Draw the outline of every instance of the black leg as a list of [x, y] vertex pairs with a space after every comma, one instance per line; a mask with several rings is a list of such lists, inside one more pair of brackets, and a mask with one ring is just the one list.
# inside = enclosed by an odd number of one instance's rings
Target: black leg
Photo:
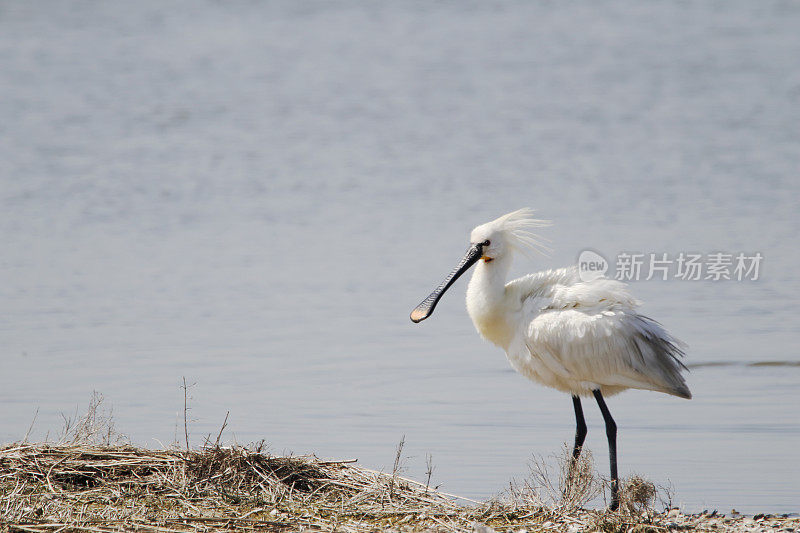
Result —
[[603, 416], [605, 421], [606, 431], [608, 441], [610, 462], [611, 478], [611, 500], [610, 509], [615, 510], [619, 507], [618, 484], [619, 485], [617, 464], [616, 441], [617, 427], [604, 400], [600, 391], [596, 389], [593, 393]]
[[572, 397], [576, 421], [576, 427], [575, 440], [568, 472], [566, 483], [563, 489], [563, 496], [565, 500], [568, 499], [568, 495], [571, 491], [577, 469], [578, 461], [587, 433], [587, 429], [584, 417], [580, 398], [574, 394]]
[[587, 428], [584, 417], [580, 397], [572, 395], [572, 397], [576, 421], [576, 431], [573, 451], [572, 453], [573, 463], [577, 462], [577, 460], [581, 452], [587, 433]]

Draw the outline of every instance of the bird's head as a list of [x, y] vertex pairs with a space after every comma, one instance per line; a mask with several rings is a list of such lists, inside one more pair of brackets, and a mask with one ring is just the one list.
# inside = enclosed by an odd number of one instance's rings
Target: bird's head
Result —
[[540, 220], [533, 217], [533, 210], [529, 208], [523, 208], [500, 217], [490, 222], [478, 226], [472, 230], [470, 238], [470, 246], [461, 261], [451, 273], [429, 296], [412, 311], [411, 320], [418, 323], [430, 316], [439, 300], [446, 290], [454, 283], [456, 279], [469, 269], [472, 265], [481, 260], [487, 263], [510, 256], [512, 252], [517, 251], [524, 253], [529, 250], [544, 252], [549, 251], [538, 235], [531, 233], [530, 229], [549, 225], [548, 221]]

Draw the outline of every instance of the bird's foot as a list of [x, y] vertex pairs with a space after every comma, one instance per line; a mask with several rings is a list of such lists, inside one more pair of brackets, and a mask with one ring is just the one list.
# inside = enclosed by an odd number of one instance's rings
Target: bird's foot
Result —
[[617, 479], [613, 479], [611, 483], [611, 501], [609, 507], [609, 511], [617, 511], [619, 507], [619, 500], [618, 483], [619, 483]]

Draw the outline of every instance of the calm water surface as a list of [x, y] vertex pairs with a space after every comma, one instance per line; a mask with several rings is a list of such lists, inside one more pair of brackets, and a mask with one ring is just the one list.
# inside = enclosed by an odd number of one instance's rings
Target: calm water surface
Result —
[[[458, 283], [427, 322], [413, 326], [407, 315], [461, 257], [471, 227], [526, 204], [551, 220], [552, 256], [517, 262], [515, 273], [570, 264], [587, 246], [612, 257], [619, 252], [762, 252], [764, 259], [758, 282], [639, 281], [632, 285], [645, 310], [689, 344], [691, 401], [635, 390], [609, 400], [618, 424], [621, 473], [637, 473], [675, 488], [675, 501], [691, 511], [800, 512], [800, 332], [798, 326], [800, 196], [800, 4], [792, 2], [612, 3], [416, 3], [12, 2], [0, 4], [0, 382], [0, 443], [22, 439], [38, 409], [32, 438], [58, 433], [62, 414], [83, 410], [93, 390], [102, 391], [120, 429], [138, 444], [157, 447], [175, 440], [183, 407], [182, 376], [190, 382], [192, 444], [217, 431], [229, 410], [228, 441], [266, 440], [272, 450], [354, 459], [369, 467], [391, 469], [397, 443], [404, 434], [406, 475], [423, 479], [426, 453], [434, 456], [434, 481], [450, 492], [484, 500], [525, 475], [531, 454], [548, 457], [573, 436], [570, 398], [528, 382], [510, 370], [502, 352], [477, 338], [463, 305], [464, 281]], [[602, 473], [607, 471], [605, 438], [598, 410], [587, 403], [588, 441]]]

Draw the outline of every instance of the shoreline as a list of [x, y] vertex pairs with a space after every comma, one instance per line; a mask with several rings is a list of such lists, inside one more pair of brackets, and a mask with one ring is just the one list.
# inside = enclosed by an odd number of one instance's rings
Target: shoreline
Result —
[[636, 486], [619, 512], [583, 509], [579, 501], [589, 493], [576, 491], [553, 505], [545, 505], [534, 487], [526, 483], [504, 496], [482, 503], [437, 491], [424, 483], [401, 477], [397, 471], [386, 473], [359, 467], [355, 460], [335, 461], [309, 456], [272, 456], [258, 447], [222, 447], [216, 444], [195, 450], [152, 450], [138, 447], [32, 443], [24, 442], [0, 446], [0, 531], [49, 532], [59, 530], [103, 532], [135, 529], [145, 531], [179, 532], [204, 530], [237, 532], [244, 531], [473, 531], [484, 533], [515, 531], [562, 531], [568, 533], [584, 531], [624, 532], [707, 531], [800, 531], [800, 515], [725, 516], [716, 512], [685, 515], [677, 509], [655, 511], [651, 502], [635, 494]]

